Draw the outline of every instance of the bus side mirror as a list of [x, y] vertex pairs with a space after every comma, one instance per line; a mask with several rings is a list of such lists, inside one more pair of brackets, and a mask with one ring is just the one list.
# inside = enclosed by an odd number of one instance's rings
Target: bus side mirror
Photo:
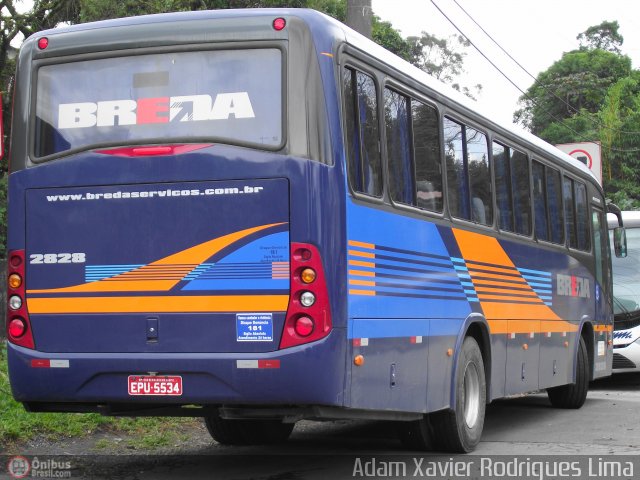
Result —
[[616, 227], [613, 232], [614, 244], [614, 249], [616, 257], [623, 258], [627, 256], [627, 248], [626, 231], [624, 227]]

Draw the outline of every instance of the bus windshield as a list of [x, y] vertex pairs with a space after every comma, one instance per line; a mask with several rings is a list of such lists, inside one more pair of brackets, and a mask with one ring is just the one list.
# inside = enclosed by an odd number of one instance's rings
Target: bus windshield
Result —
[[[640, 309], [640, 264], [640, 228], [626, 228], [627, 244], [627, 256], [623, 258], [618, 258], [612, 253], [613, 282], [614, 298], [614, 311], [615, 315], [636, 312]], [[611, 236], [611, 245], [613, 245], [613, 241]]]
[[272, 149], [278, 148], [282, 141], [282, 54], [278, 48], [177, 52], [94, 59], [76, 62], [42, 65], [37, 72], [37, 86], [34, 155], [39, 158], [96, 145], [141, 143], [147, 140], [165, 142], [167, 138], [185, 140], [203, 138], [266, 147]]

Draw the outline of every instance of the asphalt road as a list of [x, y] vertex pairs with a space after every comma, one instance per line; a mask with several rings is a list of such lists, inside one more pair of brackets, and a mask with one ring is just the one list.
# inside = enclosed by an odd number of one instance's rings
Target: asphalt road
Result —
[[[413, 478], [414, 467], [420, 458], [448, 461], [452, 456], [433, 457], [423, 452], [405, 452], [395, 437], [395, 426], [389, 423], [360, 421], [310, 422], [298, 422], [288, 444], [268, 447], [225, 447], [212, 443], [194, 442], [193, 448], [163, 455], [125, 455], [99, 456], [85, 455], [66, 457], [71, 463], [71, 478], [147, 479], [166, 479], [185, 478], [297, 480], [301, 479], [352, 478], [359, 472], [357, 461], [365, 462], [375, 458], [382, 462], [400, 459], [410, 468], [401, 475], [379, 475], [385, 471], [375, 471], [377, 478]], [[551, 407], [544, 393], [495, 402], [488, 406], [483, 439], [472, 457], [462, 456], [455, 459], [479, 459], [496, 455], [507, 456], [502, 458], [550, 458], [554, 455], [563, 455], [565, 459], [575, 459], [579, 455], [591, 455], [595, 458], [612, 459], [633, 455], [637, 458], [636, 474], [640, 474], [640, 374], [622, 374], [592, 383], [586, 404], [579, 410], [561, 410]], [[53, 452], [42, 446], [42, 451], [29, 451], [30, 455], [39, 454], [41, 459]], [[0, 478], [4, 478], [5, 469], [0, 469]]]

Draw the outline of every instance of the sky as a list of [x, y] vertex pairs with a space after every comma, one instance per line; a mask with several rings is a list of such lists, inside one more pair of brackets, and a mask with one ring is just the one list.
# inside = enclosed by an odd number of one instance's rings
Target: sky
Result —
[[[624, 38], [622, 53], [631, 57], [633, 68], [640, 68], [640, 0], [432, 0], [372, 0], [372, 11], [383, 20], [391, 22], [394, 28], [400, 30], [403, 37], [419, 36], [423, 30], [439, 37], [446, 37], [458, 33], [454, 26], [435, 8], [434, 2], [485, 55], [491, 59], [521, 90], [526, 91], [533, 83], [533, 79], [505, 55], [469, 18], [458, 6], [455, 1], [505, 50], [533, 76], [547, 69], [565, 53], [579, 47], [577, 36], [591, 26], [598, 25], [604, 21], [618, 21], [620, 27], [619, 32]], [[464, 61], [465, 72], [460, 78], [461, 85], [472, 87], [479, 82], [484, 88], [476, 97], [486, 110], [494, 112], [496, 121], [511, 123], [514, 112], [519, 108], [517, 102], [522, 93], [471, 46], [466, 50], [467, 54]]]

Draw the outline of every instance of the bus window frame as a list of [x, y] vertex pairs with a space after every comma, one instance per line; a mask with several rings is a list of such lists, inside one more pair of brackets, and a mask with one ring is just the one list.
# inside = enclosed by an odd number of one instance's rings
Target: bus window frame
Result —
[[281, 52], [281, 142], [274, 146], [267, 146], [251, 142], [240, 142], [224, 137], [206, 136], [165, 138], [167, 137], [156, 137], [139, 140], [132, 140], [125, 142], [130, 146], [189, 143], [216, 143], [256, 149], [276, 153], [287, 149], [289, 128], [288, 119], [288, 111], [289, 105], [288, 92], [289, 78], [287, 41], [282, 40], [208, 43], [175, 46], [147, 47], [125, 50], [117, 50], [105, 52], [92, 52], [84, 54], [68, 56], [55, 56], [38, 59], [34, 59], [31, 63], [31, 83], [29, 91], [29, 117], [28, 156], [30, 161], [35, 165], [46, 163], [53, 160], [82, 152], [91, 151], [100, 148], [109, 148], [122, 146], [123, 141], [104, 142], [88, 144], [75, 148], [40, 157], [35, 156], [36, 127], [36, 113], [38, 78], [38, 72], [41, 67], [87, 61], [168, 53], [185, 53], [209, 51], [276, 49]]
[[[493, 160], [491, 149], [492, 136], [486, 126], [478, 126], [478, 123], [461, 114], [457, 110], [444, 109], [440, 118], [440, 127], [442, 139], [441, 149], [443, 152], [442, 162], [443, 176], [443, 194], [446, 198], [444, 203], [448, 218], [451, 222], [491, 231], [496, 232], [502, 232], [497, 227], [496, 212], [495, 205], [496, 203]], [[469, 176], [467, 148], [467, 140], [466, 129], [471, 128], [484, 135], [487, 149], [487, 161], [489, 164], [489, 177], [491, 188], [492, 224], [486, 224], [477, 222], [470, 218], [457, 217], [451, 214], [449, 207], [449, 195], [448, 188], [446, 159], [444, 156], [444, 119], [446, 118], [464, 127], [463, 144], [463, 151], [465, 171], [469, 188], [468, 194], [471, 195], [471, 180]], [[473, 217], [472, 212], [469, 217]]]
[[[496, 230], [500, 236], [511, 236], [515, 239], [537, 241], [534, 239], [535, 227], [535, 223], [533, 203], [533, 192], [532, 169], [532, 164], [533, 156], [529, 149], [523, 147], [512, 140], [499, 135], [493, 135], [490, 140], [512, 150], [516, 150], [525, 155], [527, 160], [527, 169], [529, 181], [529, 212], [531, 216], [530, 221], [530, 232], [528, 235], [513, 231], [505, 230], [500, 228], [497, 221], [497, 215], [494, 214], [496, 225]], [[494, 183], [494, 191], [495, 193], [495, 174], [492, 174], [492, 180]], [[496, 203], [495, 207], [497, 212], [497, 198], [494, 193], [494, 197]], [[490, 153], [493, 163], [493, 153], [491, 149]], [[513, 190], [512, 192], [512, 205], [513, 203]], [[516, 215], [514, 210], [514, 221]], [[558, 244], [550, 244], [556, 246]]]
[[[346, 179], [348, 190], [353, 197], [371, 203], [381, 205], [386, 204], [385, 200], [389, 194], [388, 189], [386, 171], [387, 167], [386, 160], [386, 155], [383, 154], [384, 145], [382, 143], [383, 135], [380, 130], [384, 128], [384, 124], [381, 118], [381, 108], [382, 94], [380, 77], [380, 71], [369, 64], [350, 55], [345, 57], [341, 61], [337, 63], [338, 71], [337, 76], [340, 107], [340, 121], [342, 132], [342, 142], [344, 150], [344, 163]], [[378, 127], [378, 149], [380, 156], [381, 178], [381, 195], [377, 196], [369, 195], [363, 192], [356, 191], [353, 186], [351, 177], [349, 173], [349, 159], [347, 151], [347, 117], [345, 113], [345, 103], [343, 73], [346, 68], [366, 75], [373, 79], [376, 90], [376, 111]]]
[[[387, 147], [387, 133], [385, 128], [381, 135], [381, 141], [383, 153], [383, 163], [385, 166], [383, 173], [385, 190], [388, 194], [389, 200], [389, 204], [395, 209], [412, 213], [426, 214], [428, 216], [441, 219], [445, 217], [446, 210], [444, 197], [446, 193], [444, 159], [442, 119], [443, 118], [440, 106], [432, 99], [423, 93], [410, 87], [393, 77], [388, 75], [384, 75], [383, 90], [387, 88], [407, 97], [411, 100], [416, 100], [434, 109], [438, 122], [438, 127], [439, 149], [441, 172], [440, 178], [442, 183], [442, 190], [443, 199], [441, 212], [421, 208], [416, 205], [411, 205], [395, 201], [390, 194], [390, 188], [389, 161]], [[414, 178], [414, 187], [415, 189], [416, 173], [415, 150], [413, 120], [410, 120], [411, 130], [410, 135], [411, 139], [412, 163]]]

